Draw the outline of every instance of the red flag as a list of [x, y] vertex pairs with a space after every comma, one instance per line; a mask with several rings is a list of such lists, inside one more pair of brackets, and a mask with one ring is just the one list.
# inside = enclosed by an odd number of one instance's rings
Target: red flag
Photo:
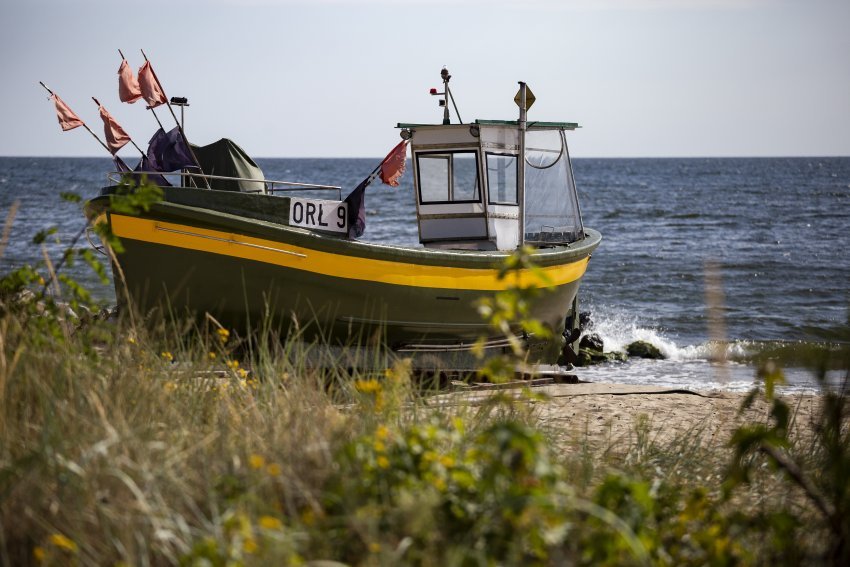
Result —
[[141, 96], [145, 99], [151, 109], [167, 102], [166, 97], [159, 83], [149, 62], [147, 60], [139, 70], [138, 75], [138, 80], [141, 92]]
[[67, 131], [78, 127], [84, 125], [84, 123], [57, 95], [52, 94], [50, 98], [54, 101], [57, 114], [60, 125], [63, 131]]
[[107, 145], [110, 151], [113, 155], [120, 149], [130, 141], [130, 137], [108, 112], [103, 106], [99, 106], [99, 112], [104, 124], [104, 133]]
[[133, 103], [142, 97], [139, 83], [132, 71], [126, 59], [123, 59], [118, 71], [119, 79], [119, 98], [122, 102]]
[[403, 140], [387, 155], [381, 164], [381, 168], [380, 175], [382, 182], [396, 188], [399, 184], [399, 178], [404, 174], [406, 163], [406, 151], [408, 140]]

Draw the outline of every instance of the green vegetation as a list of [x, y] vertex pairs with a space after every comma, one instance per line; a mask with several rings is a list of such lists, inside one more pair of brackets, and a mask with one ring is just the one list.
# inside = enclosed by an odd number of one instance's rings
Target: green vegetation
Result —
[[[665, 440], [652, 434], [649, 418], [639, 419], [628, 442], [562, 441], [556, 426], [541, 419], [540, 408], [551, 400], [529, 389], [486, 396], [421, 389], [412, 379], [409, 363], [382, 352], [392, 362], [386, 372], [346, 371], [346, 365], [316, 365], [315, 360], [338, 360], [343, 354], [293, 338], [240, 337], [209, 319], [202, 325], [142, 327], [131, 316], [104, 317], [86, 292], [47, 264], [17, 270], [0, 278], [0, 565], [176, 564], [185, 565], [298, 565], [323, 560], [355, 565], [613, 565], [847, 564], [850, 560], [850, 456], [846, 384], [850, 377], [850, 337], [840, 328], [828, 349], [793, 357], [811, 364], [824, 389], [812, 424], [800, 419], [794, 405], [777, 395], [784, 353], [766, 353], [759, 365], [761, 386], [744, 400], [745, 416], [758, 416], [740, 426], [732, 436], [705, 441], [696, 431], [684, 431]], [[495, 326], [523, 318], [523, 291], [481, 306]], [[104, 267], [72, 245], [61, 261], [86, 260], [100, 274]], [[156, 195], [127, 194], [126, 207], [144, 207]], [[508, 362], [499, 358], [487, 370], [497, 378]], [[841, 370], [843, 383], [828, 382], [828, 369]], [[582, 422], [567, 422], [577, 432]]]

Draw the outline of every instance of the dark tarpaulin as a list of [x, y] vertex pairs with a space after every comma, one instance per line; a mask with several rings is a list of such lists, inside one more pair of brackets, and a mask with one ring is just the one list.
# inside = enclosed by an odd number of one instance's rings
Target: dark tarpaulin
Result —
[[167, 133], [160, 127], [150, 140], [147, 152], [147, 158], [155, 171], [169, 172], [187, 168], [197, 169], [191, 154], [184, 141], [179, 129], [176, 127]]
[[206, 146], [191, 146], [204, 173], [208, 175], [242, 178], [248, 179], [244, 181], [215, 179], [208, 179], [212, 189], [245, 192], [265, 192], [264, 175], [260, 167], [249, 157], [245, 151], [230, 139], [223, 138]]

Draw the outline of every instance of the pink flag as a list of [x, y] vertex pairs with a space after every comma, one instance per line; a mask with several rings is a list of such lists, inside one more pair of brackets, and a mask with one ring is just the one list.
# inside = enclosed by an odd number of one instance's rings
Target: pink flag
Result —
[[119, 98], [122, 102], [133, 103], [142, 97], [139, 83], [132, 71], [126, 59], [123, 59], [118, 71], [119, 79]]
[[399, 184], [399, 178], [404, 174], [406, 163], [406, 151], [408, 140], [403, 140], [387, 155], [381, 164], [381, 168], [380, 175], [382, 182], [396, 188]]
[[67, 131], [78, 127], [84, 125], [84, 123], [57, 95], [52, 94], [50, 98], [54, 101], [57, 114], [60, 125], [63, 131]]
[[151, 109], [167, 102], [166, 97], [159, 83], [149, 62], [147, 60], [139, 70], [138, 75], [138, 80], [142, 96], [146, 101]]
[[107, 145], [110, 151], [113, 155], [130, 141], [130, 137], [124, 130], [114, 119], [103, 106], [99, 106], [99, 112], [104, 124], [104, 133]]

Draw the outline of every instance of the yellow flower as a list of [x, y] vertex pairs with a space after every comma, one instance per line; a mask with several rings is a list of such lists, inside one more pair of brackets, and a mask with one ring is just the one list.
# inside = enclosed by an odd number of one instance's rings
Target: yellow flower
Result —
[[257, 551], [258, 547], [256, 540], [253, 538], [247, 538], [243, 543], [243, 550], [248, 554], [253, 554]]
[[386, 426], [382, 424], [376, 429], [375, 436], [378, 439], [383, 441], [387, 439], [389, 435], [389, 430]]
[[57, 547], [73, 553], [75, 553], [78, 551], [78, 547], [76, 543], [64, 535], [59, 533], [54, 533], [56, 534], [51, 535], [49, 539], [51, 543]]
[[245, 369], [239, 368], [237, 371], [237, 375], [238, 373], [239, 377], [243, 378], [247, 377], [248, 373]]
[[256, 454], [252, 454], [249, 458], [249, 464], [251, 468], [255, 469], [262, 469], [265, 465], [265, 459], [260, 455]]
[[127, 338], [127, 342], [130, 344], [136, 344], [136, 341], [134, 337], [131, 336]]
[[259, 524], [262, 528], [270, 530], [278, 530], [282, 529], [282, 522], [277, 518], [272, 516], [264, 515], [259, 518]]
[[368, 546], [370, 553], [379, 553], [381, 549], [381, 547], [379, 543], [375, 542], [370, 542]]
[[230, 333], [227, 329], [222, 328], [217, 330], [217, 334], [220, 341], [223, 343], [227, 341], [229, 337]]
[[212, 352], [209, 352], [208, 356], [210, 360], [215, 360], [217, 355], [215, 354], [217, 353], [210, 351]]
[[45, 551], [42, 547], [36, 546], [33, 550], [33, 555], [36, 560], [38, 563], [42, 563], [44, 561], [45, 557]]
[[165, 391], [168, 393], [172, 392], [177, 389], [177, 385], [175, 381], [170, 380], [165, 382], [163, 386]]
[[267, 473], [271, 476], [280, 476], [282, 473], [282, 469], [280, 465], [276, 463], [270, 463], [266, 469]]
[[167, 362], [172, 362], [174, 359], [173, 354], [168, 351], [163, 351], [161, 354], [162, 359], [166, 361]]
[[386, 449], [385, 444], [380, 440], [375, 440], [373, 444], [373, 447], [375, 451], [380, 453], [385, 451]]
[[226, 363], [227, 367], [233, 370], [235, 370], [239, 368], [239, 362], [236, 360], [228, 360]]
[[385, 469], [389, 468], [390, 464], [390, 463], [389, 459], [385, 456], [384, 455], [380, 455], [376, 460], [377, 464], [380, 468]]

